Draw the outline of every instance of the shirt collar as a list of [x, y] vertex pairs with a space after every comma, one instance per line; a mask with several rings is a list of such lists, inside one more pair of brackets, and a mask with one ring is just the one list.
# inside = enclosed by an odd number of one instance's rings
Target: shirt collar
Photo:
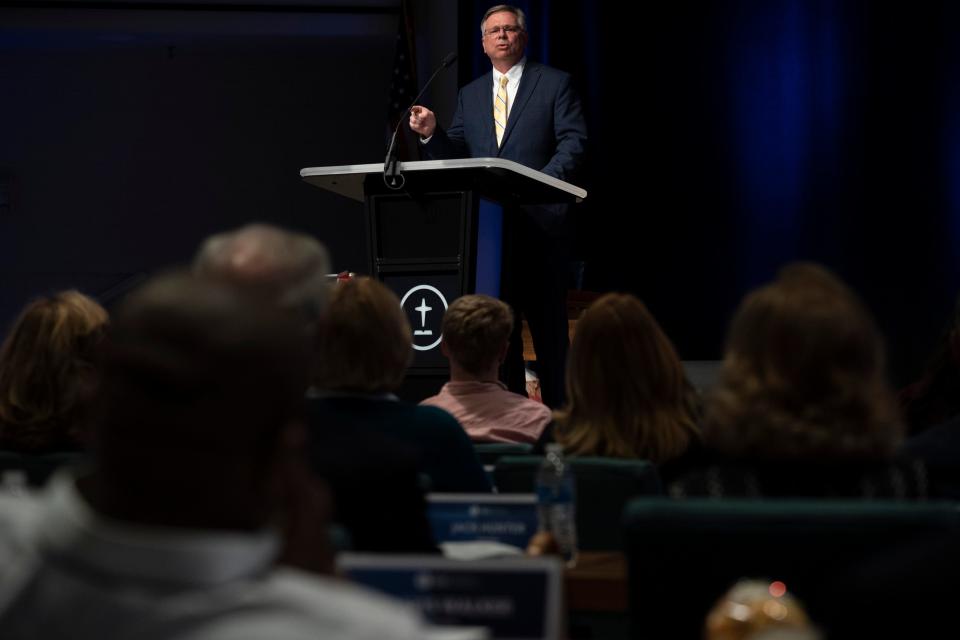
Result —
[[455, 390], [464, 393], [474, 393], [488, 391], [492, 388], [499, 388], [503, 390], [508, 390], [507, 386], [499, 380], [494, 381], [450, 381], [444, 384], [451, 390]]
[[526, 57], [523, 57], [519, 62], [512, 67], [504, 74], [493, 68], [493, 79], [495, 84], [499, 84], [501, 76], [506, 75], [510, 81], [519, 80], [523, 72], [526, 62]]

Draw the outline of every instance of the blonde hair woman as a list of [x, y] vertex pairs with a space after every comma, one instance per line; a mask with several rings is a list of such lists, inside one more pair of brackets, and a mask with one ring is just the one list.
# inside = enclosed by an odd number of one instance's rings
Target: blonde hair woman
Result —
[[555, 438], [570, 454], [646, 459], [658, 464], [678, 459], [699, 441], [696, 394], [687, 380], [680, 360], [672, 344], [643, 303], [632, 295], [612, 293], [601, 297], [588, 308], [578, 322], [571, 348], [566, 377], [567, 404], [556, 416]]
[[379, 281], [363, 277], [348, 280], [335, 286], [332, 292], [331, 306], [321, 320], [313, 383], [316, 388], [331, 391], [382, 394], [394, 393], [399, 389], [413, 356], [411, 328], [395, 294]]
[[95, 382], [94, 353], [102, 337], [108, 318], [107, 312], [94, 300], [73, 289], [32, 301], [15, 321], [0, 350], [0, 448], [27, 453], [75, 449], [79, 446], [77, 430], [84, 396]]
[[725, 455], [788, 458], [845, 458], [880, 459], [892, 457], [902, 442], [903, 428], [893, 393], [887, 383], [883, 339], [872, 317], [853, 292], [827, 270], [814, 264], [797, 263], [783, 268], [777, 280], [747, 295], [732, 322], [719, 384], [710, 398], [703, 431], [709, 444]]
[[763, 497], [863, 497], [908, 498], [927, 495], [927, 479], [922, 464], [896, 457], [904, 432], [894, 396], [886, 380], [883, 338], [868, 310], [847, 286], [826, 269], [815, 264], [799, 263], [785, 266], [775, 281], [754, 291], [743, 300], [732, 322], [719, 382], [707, 400], [703, 429], [706, 446], [718, 455], [715, 463], [673, 485], [671, 492], [674, 496], [691, 495]]

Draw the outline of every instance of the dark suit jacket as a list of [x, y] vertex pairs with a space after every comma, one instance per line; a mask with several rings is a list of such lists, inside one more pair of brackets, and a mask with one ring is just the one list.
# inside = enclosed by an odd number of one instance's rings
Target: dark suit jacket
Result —
[[491, 487], [482, 466], [477, 459], [471, 441], [456, 419], [441, 409], [374, 397], [346, 396], [332, 396], [308, 399], [307, 416], [312, 439], [317, 439], [324, 430], [336, 430], [352, 433], [355, 439], [363, 433], [375, 432], [382, 438], [392, 439], [419, 456], [419, 471], [431, 479], [431, 491], [459, 493], [490, 493]]
[[445, 131], [438, 126], [433, 136], [425, 146], [428, 155], [435, 158], [496, 157], [514, 161], [564, 181], [573, 181], [583, 161], [587, 135], [580, 102], [573, 88], [570, 75], [539, 63], [527, 61], [511, 109], [501, 146], [497, 147], [493, 116], [493, 75], [490, 71], [461, 89], [456, 110], [450, 127]]
[[328, 419], [327, 412], [316, 407], [317, 400], [310, 399], [306, 408], [309, 427], [308, 459], [313, 472], [326, 481], [333, 498], [333, 521], [346, 529], [350, 537], [350, 549], [355, 551], [396, 553], [437, 551], [429, 524], [426, 501], [420, 479], [420, 456], [418, 451], [375, 430]]

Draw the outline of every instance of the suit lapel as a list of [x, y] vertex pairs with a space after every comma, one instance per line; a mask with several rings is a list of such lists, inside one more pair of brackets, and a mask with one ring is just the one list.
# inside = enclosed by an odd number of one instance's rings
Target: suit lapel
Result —
[[[536, 86], [540, 78], [541, 71], [538, 65], [534, 63], [528, 62], [525, 66], [520, 82], [519, 87], [508, 117], [507, 126], [504, 132], [500, 147], [496, 151], [498, 156], [506, 144], [523, 109], [533, 94]], [[494, 131], [494, 149], [496, 147], [495, 129]]]
[[495, 124], [493, 118], [493, 95], [492, 90], [493, 76], [492, 71], [486, 74], [481, 82], [476, 83], [476, 87], [477, 94], [472, 99], [476, 105], [486, 105], [484, 109], [480, 112], [481, 122], [485, 123], [488, 129], [488, 133], [486, 137], [487, 143], [487, 152], [481, 157], [495, 157], [498, 151], [496, 140]]

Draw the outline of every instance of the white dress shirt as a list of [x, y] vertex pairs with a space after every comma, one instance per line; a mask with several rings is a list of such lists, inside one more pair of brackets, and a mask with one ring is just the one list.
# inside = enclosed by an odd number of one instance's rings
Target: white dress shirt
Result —
[[504, 75], [508, 78], [507, 89], [507, 121], [509, 125], [509, 115], [516, 97], [526, 60], [525, 56], [504, 74], [493, 68], [493, 78], [491, 100], [491, 115], [493, 110], [493, 106], [500, 85], [501, 79]]
[[388, 638], [411, 639], [427, 636], [418, 615], [404, 605], [348, 583], [273, 565], [279, 541], [272, 531], [246, 533], [139, 527], [105, 519], [94, 512], [77, 492], [72, 477], [61, 474], [38, 496], [0, 496], [0, 637], [9, 640], [33, 638], [75, 640], [111, 638], [118, 640], [314, 640], [332, 638], [351, 640]]

